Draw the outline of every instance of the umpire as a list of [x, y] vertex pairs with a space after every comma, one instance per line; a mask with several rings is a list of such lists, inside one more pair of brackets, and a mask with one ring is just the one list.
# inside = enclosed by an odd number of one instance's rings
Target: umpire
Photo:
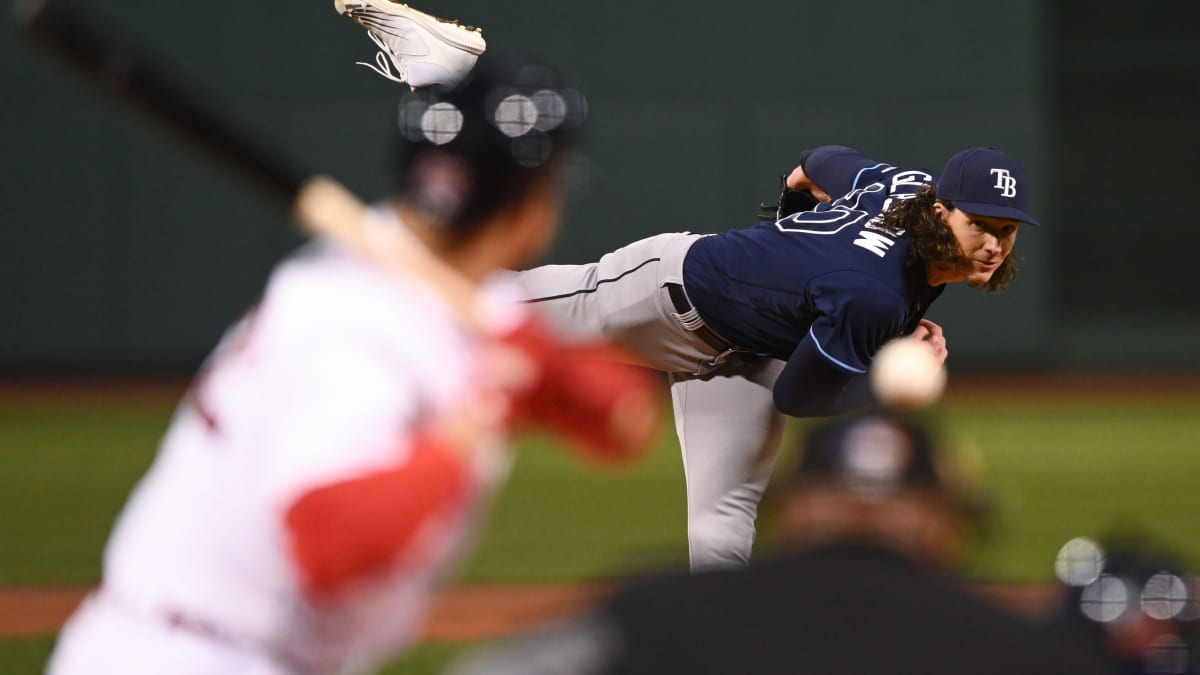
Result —
[[889, 412], [876, 412], [824, 422], [808, 433], [799, 465], [774, 499], [777, 531], [785, 549], [778, 556], [742, 568], [663, 577], [618, 592], [589, 617], [544, 634], [479, 653], [453, 670], [454, 675], [487, 675], [567, 673], [767, 675], [781, 673], [937, 675], [943, 673], [983, 675], [1105, 673], [1105, 667], [1092, 656], [965, 591], [947, 572], [962, 552], [978, 511], [945, 452], [920, 425]]

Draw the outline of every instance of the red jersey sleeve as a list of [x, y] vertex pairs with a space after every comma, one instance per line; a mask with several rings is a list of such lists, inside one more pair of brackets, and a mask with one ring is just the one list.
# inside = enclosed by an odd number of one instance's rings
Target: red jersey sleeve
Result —
[[473, 478], [463, 456], [446, 442], [425, 435], [417, 437], [403, 464], [314, 487], [299, 495], [285, 510], [285, 527], [293, 560], [299, 569], [305, 593], [316, 596], [334, 593], [350, 582], [385, 568], [414, 543], [423, 526], [462, 502], [472, 488]]

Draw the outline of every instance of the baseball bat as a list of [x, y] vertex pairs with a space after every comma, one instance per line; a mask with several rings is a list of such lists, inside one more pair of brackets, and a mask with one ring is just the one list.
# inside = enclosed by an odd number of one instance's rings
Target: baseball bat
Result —
[[475, 287], [409, 236], [379, 224], [369, 216], [365, 205], [335, 179], [304, 170], [283, 152], [275, 148], [210, 105], [199, 89], [162, 65], [164, 59], [145, 46], [107, 25], [101, 18], [71, 0], [18, 0], [13, 9], [18, 28], [31, 40], [56, 55], [108, 95], [124, 102], [170, 131], [194, 149], [237, 171], [261, 192], [285, 206], [308, 234], [325, 236], [389, 270], [427, 283], [444, 298], [462, 324], [475, 331], [483, 331]]

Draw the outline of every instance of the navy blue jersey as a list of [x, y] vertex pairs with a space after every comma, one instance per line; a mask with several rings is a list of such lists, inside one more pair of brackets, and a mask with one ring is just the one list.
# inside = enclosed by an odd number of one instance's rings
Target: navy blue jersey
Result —
[[887, 341], [912, 331], [944, 286], [929, 287], [923, 262], [910, 260], [908, 238], [882, 230], [881, 215], [894, 200], [911, 197], [920, 186], [935, 182], [936, 177], [928, 171], [903, 169], [867, 158], [855, 150], [841, 146], [824, 146], [801, 154], [801, 165], [811, 181], [836, 200], [780, 220], [702, 238], [693, 245], [684, 262], [684, 280], [689, 298], [710, 328], [741, 348], [787, 360], [805, 337], [809, 337], [824, 358], [849, 373], [864, 373], [877, 350]]

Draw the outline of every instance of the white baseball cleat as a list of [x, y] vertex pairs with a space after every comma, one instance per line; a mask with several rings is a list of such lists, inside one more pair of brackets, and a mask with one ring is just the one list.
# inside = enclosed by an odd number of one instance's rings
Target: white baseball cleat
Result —
[[379, 48], [375, 64], [359, 62], [387, 79], [408, 84], [413, 88], [437, 84], [453, 85], [465, 77], [487, 47], [480, 29], [437, 18], [400, 3], [387, 0], [334, 0], [335, 10], [367, 29], [369, 36]]

